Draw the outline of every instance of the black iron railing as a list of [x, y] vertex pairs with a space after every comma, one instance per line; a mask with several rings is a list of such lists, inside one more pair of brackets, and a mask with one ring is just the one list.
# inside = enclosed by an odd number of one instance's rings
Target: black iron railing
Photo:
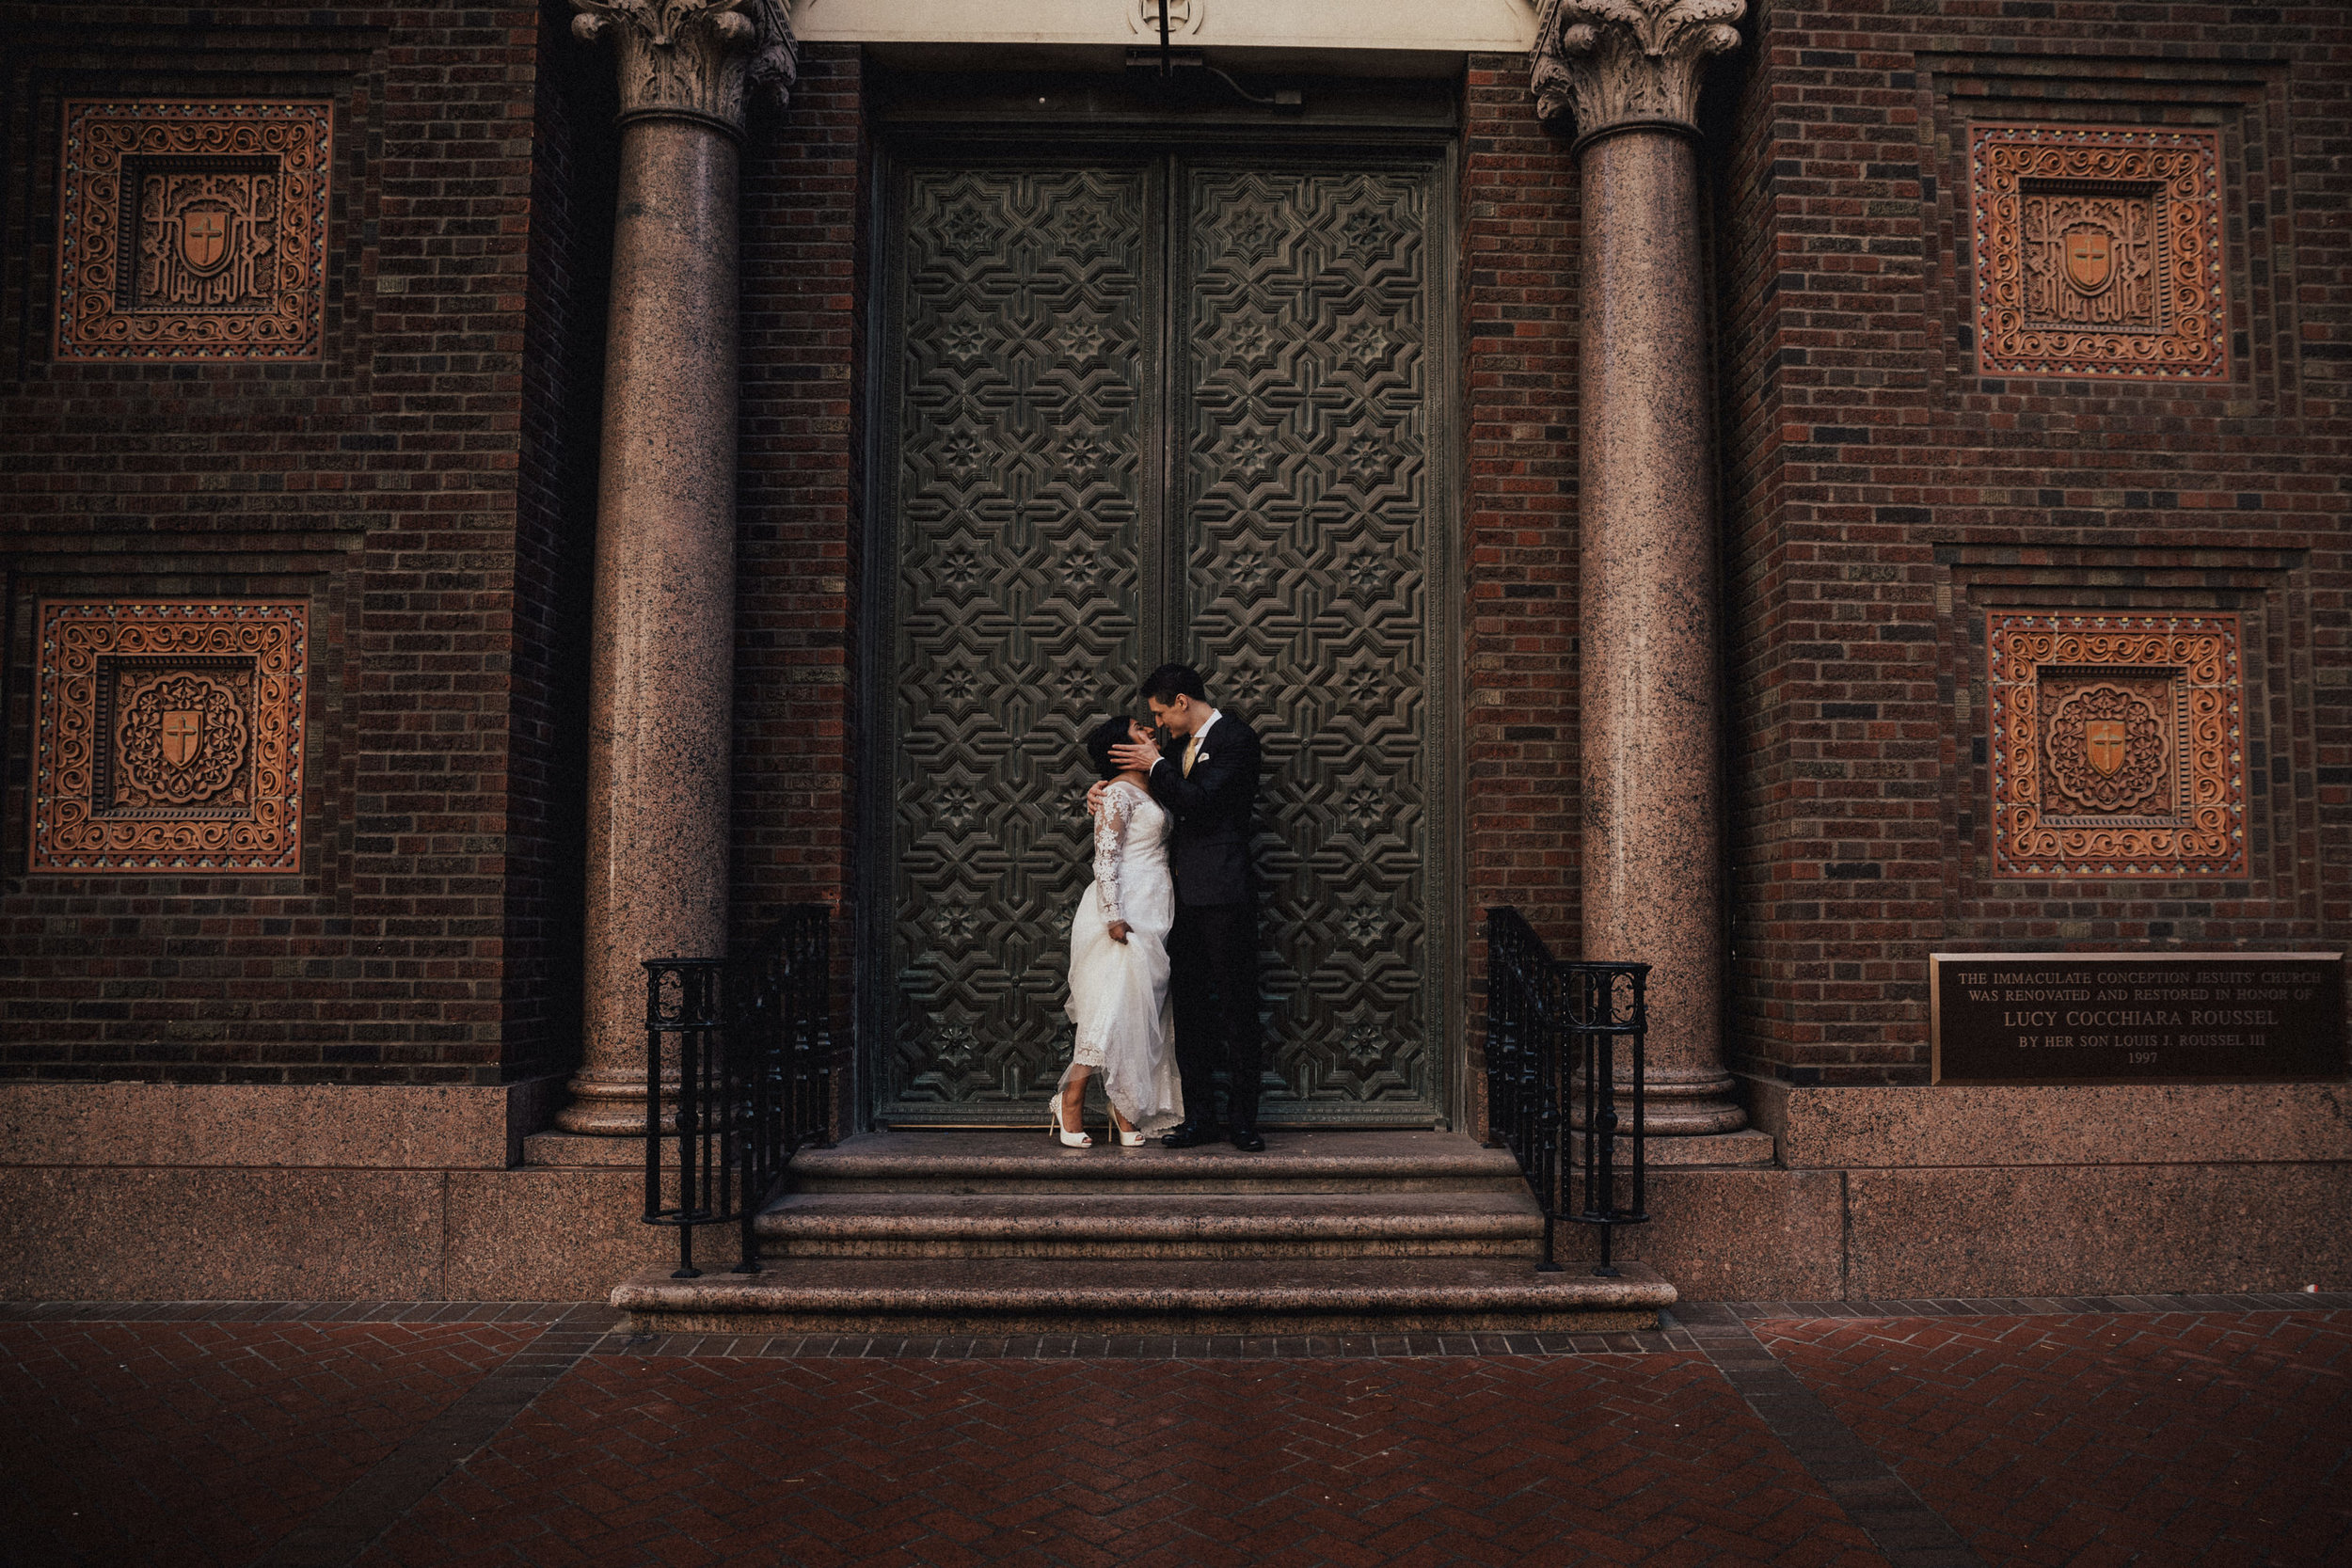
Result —
[[[1543, 1272], [1557, 1272], [1554, 1227], [1561, 1218], [1600, 1229], [1599, 1275], [1614, 1276], [1613, 1236], [1616, 1227], [1645, 1222], [1645, 1062], [1647, 964], [1564, 962], [1554, 959], [1540, 938], [1515, 909], [1488, 910], [1486, 1046], [1490, 1136], [1511, 1148], [1544, 1215]], [[1621, 1172], [1618, 1157], [1622, 1142], [1630, 1161]], [[1581, 1205], [1571, 1209], [1572, 1188], [1581, 1188]], [[1623, 1204], [1618, 1201], [1620, 1175], [1627, 1177]]]
[[691, 1259], [694, 1227], [730, 1222], [741, 1225], [740, 1274], [758, 1273], [753, 1223], [800, 1147], [831, 1141], [832, 1071], [829, 912], [822, 905], [793, 905], [756, 945], [735, 958], [669, 958], [647, 960], [645, 1223], [678, 1227], [680, 1279], [700, 1276]]

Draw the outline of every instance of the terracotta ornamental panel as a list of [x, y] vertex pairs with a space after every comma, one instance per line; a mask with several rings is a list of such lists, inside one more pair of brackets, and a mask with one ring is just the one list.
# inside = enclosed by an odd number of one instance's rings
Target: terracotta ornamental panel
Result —
[[2216, 380], [2227, 377], [2217, 135], [2204, 131], [1994, 124], [1973, 127], [1970, 147], [1979, 367], [1987, 374], [2134, 376]]
[[2244, 786], [2238, 622], [2233, 615], [2096, 616], [1992, 612], [1988, 618], [1994, 875], [2167, 878], [2244, 876]]
[[65, 106], [59, 221], [59, 287], [56, 341], [59, 358], [129, 357], [303, 358], [321, 352], [332, 116], [329, 103], [148, 102], [70, 101]]
[[293, 872], [299, 871], [308, 607], [301, 601], [154, 602], [44, 601], [40, 607], [30, 861], [34, 873]]

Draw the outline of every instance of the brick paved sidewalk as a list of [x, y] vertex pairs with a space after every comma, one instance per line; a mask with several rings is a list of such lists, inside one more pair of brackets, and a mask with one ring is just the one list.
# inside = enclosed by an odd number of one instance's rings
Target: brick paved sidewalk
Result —
[[2352, 1560], [2352, 1298], [2270, 1298], [2019, 1303], [1688, 1305], [1673, 1328], [1612, 1350], [1416, 1341], [666, 1341], [615, 1335], [604, 1308], [425, 1304], [0, 1307], [0, 1562], [33, 1564], [2317, 1564]]
[[2352, 1313], [2210, 1314], [1864, 1321], [1766, 1321], [1756, 1334], [1988, 1561], [2026, 1564], [2217, 1562], [2352, 1562]]

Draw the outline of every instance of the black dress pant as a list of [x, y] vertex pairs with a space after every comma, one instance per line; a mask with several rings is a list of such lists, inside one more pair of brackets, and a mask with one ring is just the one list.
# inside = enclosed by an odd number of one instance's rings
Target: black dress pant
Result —
[[1214, 1075], [1220, 1068], [1228, 1074], [1230, 1103], [1224, 1125], [1235, 1129], [1255, 1129], [1263, 1053], [1259, 1007], [1255, 904], [1188, 905], [1178, 902], [1169, 939], [1176, 1052], [1187, 1118], [1204, 1126], [1216, 1126]]

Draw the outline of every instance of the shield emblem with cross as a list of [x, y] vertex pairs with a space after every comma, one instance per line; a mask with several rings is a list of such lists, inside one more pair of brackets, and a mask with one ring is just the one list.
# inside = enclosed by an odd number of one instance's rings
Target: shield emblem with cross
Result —
[[183, 767], [197, 755], [201, 738], [201, 714], [195, 710], [167, 710], [161, 714], [161, 749], [166, 761], [175, 767]]
[[2064, 262], [2068, 278], [2079, 292], [2088, 294], [2097, 293], [2106, 286], [2112, 275], [2113, 263], [2111, 236], [2103, 230], [2085, 228], [2070, 231], [2064, 238]]
[[2112, 775], [2123, 765], [2127, 751], [2127, 736], [2124, 721], [2112, 720], [2093, 720], [2086, 724], [2086, 748], [2090, 764], [2101, 773]]
[[187, 264], [199, 273], [209, 272], [218, 267], [228, 255], [229, 214], [220, 208], [196, 208], [183, 212], [181, 222], [181, 251]]

